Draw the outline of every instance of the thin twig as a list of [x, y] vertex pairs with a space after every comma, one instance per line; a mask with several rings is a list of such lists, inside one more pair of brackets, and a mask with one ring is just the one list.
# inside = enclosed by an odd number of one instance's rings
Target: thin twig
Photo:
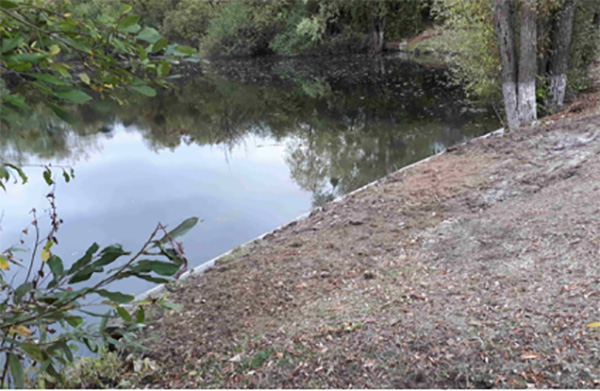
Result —
[[21, 17], [17, 16], [10, 12], [0, 8], [0, 12], [1, 12], [18, 21], [34, 29], [38, 32], [40, 32], [48, 36], [52, 36], [55, 40], [77, 51], [83, 52], [89, 55], [89, 53], [84, 50], [78, 48], [60, 38], [56, 36], [56, 32], [51, 31], [47, 31], [26, 20]]
[[33, 220], [32, 224], [35, 228], [36, 237], [34, 247], [32, 254], [28, 271], [27, 275], [25, 279], [25, 283], [28, 281], [32, 270], [35, 259], [35, 255], [36, 255], [39, 244], [39, 229], [38, 222], [35, 209], [32, 209], [32, 213], [34, 217], [34, 222]]
[[[5, 381], [8, 369], [9, 363], [9, 352], [7, 352], [6, 355], [6, 361], [3, 369], [2, 376], [0, 379], [0, 385], [3, 386], [4, 386]], [[10, 386], [11, 385], [7, 384], [7, 388], [10, 388]]]
[[120, 267], [114, 275], [103, 279], [94, 286], [85, 290], [72, 298], [68, 301], [63, 303], [49, 311], [43, 312], [22, 320], [16, 323], [8, 323], [4, 324], [5, 327], [9, 327], [18, 324], [25, 324], [29, 322], [38, 320], [61, 311], [70, 306], [74, 302], [87, 294], [96, 290], [102, 286], [106, 285], [116, 280], [117, 277], [120, 277], [121, 273], [142, 255], [147, 247], [152, 243], [155, 236], [161, 228], [162, 224], [159, 223], [150, 236], [150, 237], [142, 247], [139, 252], [134, 255], [127, 263]]

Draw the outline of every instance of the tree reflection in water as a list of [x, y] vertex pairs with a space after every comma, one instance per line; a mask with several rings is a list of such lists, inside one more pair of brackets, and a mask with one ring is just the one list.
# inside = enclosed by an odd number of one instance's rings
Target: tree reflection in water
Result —
[[99, 137], [110, 137], [112, 128], [119, 123], [141, 132], [149, 148], [175, 150], [180, 144], [220, 145], [227, 151], [250, 135], [269, 137], [286, 146], [286, 160], [293, 179], [304, 189], [313, 193], [313, 205], [319, 205], [337, 196], [351, 191], [392, 171], [437, 152], [450, 145], [495, 129], [499, 124], [488, 109], [479, 108], [465, 97], [460, 87], [449, 85], [449, 76], [444, 68], [427, 67], [414, 62], [382, 57], [353, 56], [306, 60], [292, 59], [278, 59], [240, 60], [214, 63], [202, 71], [173, 80], [177, 88], [159, 95], [123, 106], [99, 100], [87, 106], [73, 109], [72, 113], [78, 121], [69, 127], [42, 111], [27, 121], [21, 129], [3, 130], [0, 140], [0, 155], [3, 159], [20, 163], [48, 159], [75, 161], [86, 157], [86, 152], [96, 148]]

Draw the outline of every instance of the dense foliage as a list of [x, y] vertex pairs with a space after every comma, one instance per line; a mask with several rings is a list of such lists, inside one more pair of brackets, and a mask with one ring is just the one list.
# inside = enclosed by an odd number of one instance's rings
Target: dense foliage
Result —
[[[50, 225], [48, 232], [42, 232], [35, 209], [31, 225], [23, 230], [24, 237], [19, 245], [0, 250], [0, 387], [24, 387], [33, 376], [29, 371], [50, 376], [62, 383], [62, 368], [74, 360], [73, 349], [84, 345], [95, 353], [104, 342], [114, 346], [132, 342], [132, 332], [145, 325], [148, 306], [157, 305], [168, 309], [177, 307], [163, 300], [135, 302], [132, 295], [110, 290], [112, 282], [128, 278], [137, 278], [157, 283], [167, 283], [187, 266], [181, 243], [174, 240], [197, 224], [198, 218], [190, 218], [169, 233], [160, 223], [139, 251], [133, 255], [116, 244], [102, 248], [94, 242], [80, 259], [66, 264], [53, 250], [62, 221], [57, 215], [54, 192], [48, 193]], [[89, 104], [95, 97], [108, 98], [120, 104], [126, 102], [129, 92], [148, 97], [156, 95], [156, 87], [165, 87], [173, 64], [186, 60], [196, 61], [194, 48], [170, 43], [156, 29], [140, 25], [140, 16], [131, 13], [132, 7], [117, 0], [104, 2], [56, 0], [0, 0], [1, 76], [0, 83], [1, 139], [9, 138], [17, 131], [19, 140], [27, 142], [28, 136], [37, 132], [42, 124], [61, 130], [74, 119], [69, 107]], [[25, 184], [28, 180], [19, 162], [3, 154], [0, 158], [0, 188], [13, 178]], [[44, 180], [50, 185], [54, 184], [53, 167], [42, 165]], [[75, 176], [71, 167], [58, 167], [67, 183]], [[124, 322], [122, 327], [107, 327], [108, 320], [119, 315]], [[99, 328], [89, 322], [94, 316], [101, 319]], [[104, 313], [95, 312], [93, 306], [100, 306]]]
[[3, 0], [0, 4], [0, 37], [2, 41], [0, 67], [2, 74], [0, 85], [0, 103], [3, 125], [19, 125], [27, 118], [33, 106], [42, 104], [63, 120], [70, 121], [69, 114], [63, 107], [68, 104], [85, 104], [96, 96], [123, 99], [122, 91], [133, 91], [141, 95], [154, 96], [156, 92], [152, 85], [164, 86], [173, 63], [197, 52], [193, 47], [171, 44], [154, 29], [139, 25], [140, 17], [131, 13], [132, 7], [118, 2], [106, 2], [102, 8], [92, 2], [79, 2], [72, 4], [68, 1], [20, 0]]
[[[499, 101], [502, 95], [499, 74], [500, 63], [492, 3], [491, 0], [474, 1], [464, 0], [438, 0], [433, 3], [432, 13], [437, 23], [442, 24], [444, 32], [443, 47], [448, 51], [456, 54], [452, 60], [458, 71], [459, 82], [464, 83], [470, 92], [482, 98]], [[569, 58], [568, 93], [572, 95], [575, 91], [587, 87], [587, 67], [599, 55], [600, 30], [597, 17], [600, 13], [600, 2], [592, 1], [578, 1], [575, 16]], [[545, 0], [537, 2], [538, 26], [538, 72], [537, 93], [539, 102], [543, 104], [547, 94], [547, 82], [545, 78], [548, 57], [552, 50], [550, 21], [555, 15], [562, 4], [563, 0]]]
[[[1, 0], [0, 5], [0, 37], [2, 41], [0, 63], [0, 109], [2, 114], [0, 122], [6, 132], [13, 128], [26, 128], [45, 112], [51, 112], [59, 121], [51, 120], [53, 126], [62, 127], [62, 121], [71, 122], [75, 120], [66, 108], [70, 105], [85, 105], [96, 97], [113, 99], [121, 105], [125, 102], [130, 91], [143, 96], [156, 96], [155, 86], [165, 87], [173, 64], [183, 61], [199, 61], [194, 55], [198, 50], [189, 46], [171, 44], [154, 28], [140, 25], [140, 16], [131, 13], [132, 7], [117, 0], [108, 0], [103, 2], [81, 1], [72, 3], [67, 0], [54, 1], [38, 0]], [[24, 178], [17, 165], [0, 156], [0, 188], [11, 176]]]
[[169, 6], [153, 0], [134, 0], [134, 9], [167, 36], [180, 41], [199, 46], [208, 55], [253, 55], [269, 53], [286, 55], [311, 54], [354, 53], [377, 49], [377, 43], [373, 39], [373, 32], [382, 28], [386, 40], [397, 41], [416, 34], [424, 28], [428, 16], [429, 0], [383, 0], [379, 1], [347, 0], [318, 1], [314, 0], [286, 0], [280, 1], [258, 0], [225, 1], [219, 0], [204, 2], [189, 0], [174, 0], [169, 2]]

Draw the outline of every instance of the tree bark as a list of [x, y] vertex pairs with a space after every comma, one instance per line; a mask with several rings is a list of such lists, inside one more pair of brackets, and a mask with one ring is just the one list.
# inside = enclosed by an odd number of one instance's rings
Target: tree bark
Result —
[[514, 0], [494, 0], [494, 7], [496, 22], [496, 29], [500, 53], [501, 71], [501, 78], [505, 109], [508, 125], [510, 129], [516, 129], [519, 125], [519, 119], [517, 107], [518, 98], [517, 93], [517, 68], [515, 44], [514, 13], [515, 9], [514, 4]]
[[520, 125], [529, 124], [537, 118], [536, 111], [536, 64], [537, 32], [536, 21], [537, 17], [534, 0], [523, 0], [521, 5], [520, 26], [520, 48], [518, 68], [518, 85], [517, 89], [518, 93], [517, 109]]
[[373, 51], [377, 53], [382, 51], [385, 46], [385, 18], [375, 17], [372, 23], [372, 31]]
[[537, 74], [545, 78], [548, 73], [549, 54], [548, 53], [548, 36], [550, 33], [550, 29], [549, 16], [543, 12], [539, 15], [537, 15], [537, 38], [540, 42], [541, 46], [538, 54], [537, 65]]
[[573, 22], [576, 5], [576, 0], [564, 0], [562, 7], [558, 12], [553, 23], [552, 51], [550, 60], [549, 95], [547, 105], [551, 110], [555, 110], [559, 108], [563, 105], [566, 90], [569, 52], [571, 42]]

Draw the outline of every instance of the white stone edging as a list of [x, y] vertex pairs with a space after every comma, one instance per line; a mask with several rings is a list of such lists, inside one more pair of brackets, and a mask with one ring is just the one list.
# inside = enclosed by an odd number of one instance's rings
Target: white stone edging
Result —
[[[321, 206], [304, 213], [290, 221], [283, 224], [272, 230], [267, 232], [209, 260], [204, 263], [189, 270], [181, 275], [177, 281], [182, 280], [192, 275], [199, 274], [204, 272], [215, 265], [217, 261], [231, 254], [237, 249], [241, 249], [261, 240], [266, 236], [282, 229], [292, 224], [303, 220], [310, 216], [313, 212], [322, 208]], [[403, 167], [383, 177], [369, 183], [349, 193], [339, 196], [327, 204], [339, 202], [357, 193], [375, 185], [383, 181], [390, 175], [404, 171], [433, 159], [447, 152], [447, 149], [438, 153]], [[166, 288], [163, 283], [136, 296], [135, 301], [145, 300], [162, 292]], [[480, 139], [484, 139], [496, 134], [504, 134], [505, 128], [501, 128], [486, 134], [463, 142], [452, 147], [453, 148], [459, 147], [469, 142]]]

